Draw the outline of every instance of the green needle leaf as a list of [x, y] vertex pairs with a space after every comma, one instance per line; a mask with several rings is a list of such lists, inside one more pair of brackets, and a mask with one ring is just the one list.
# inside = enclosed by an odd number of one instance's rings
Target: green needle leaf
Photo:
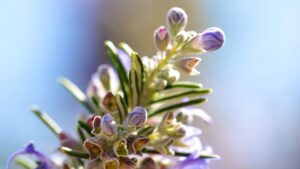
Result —
[[85, 131], [86, 131], [86, 132], [89, 136], [93, 136], [92, 132], [91, 134], [92, 128], [87, 125], [86, 123], [81, 120], [78, 120], [78, 126], [81, 128]]
[[121, 124], [126, 117], [127, 117], [128, 113], [128, 108], [126, 103], [122, 96], [120, 94], [116, 94], [115, 99], [116, 97], [116, 102], [118, 106], [120, 120]]
[[37, 106], [32, 106], [31, 109], [32, 112], [47, 126], [55, 135], [59, 137], [59, 136], [62, 132], [62, 130], [60, 126], [46, 113], [42, 113]]
[[200, 104], [208, 101], [206, 100], [208, 99], [202, 98], [198, 98], [200, 99], [195, 99], [187, 101], [188, 102], [183, 102], [175, 103], [171, 105], [164, 107], [158, 109], [153, 111], [148, 114], [148, 117], [151, 117], [159, 114], [164, 112], [173, 110], [184, 107], [192, 105]]
[[163, 96], [162, 96], [155, 98], [150, 102], [151, 104], [160, 102], [168, 100], [181, 98], [185, 97], [198, 96], [205, 94], [211, 93], [213, 91], [210, 89], [193, 89], [195, 90], [190, 90], [182, 92], [169, 95]]
[[84, 133], [79, 125], [79, 123], [76, 128], [77, 132], [78, 135], [82, 143], [83, 142], [86, 140], [86, 137]]
[[93, 114], [94, 112], [94, 111], [93, 107], [89, 104], [85, 95], [77, 86], [68, 79], [66, 78], [59, 78], [59, 80], [58, 80], [60, 84], [72, 94], [75, 98], [77, 100], [87, 109], [89, 113]]
[[181, 88], [203, 88], [202, 84], [193, 82], [185, 81], [177, 81], [179, 82], [175, 82], [171, 84], [168, 84], [165, 89]]
[[132, 91], [132, 107], [136, 107], [139, 103], [140, 100], [139, 99], [140, 94], [138, 81], [138, 77], [137, 72], [133, 69], [131, 69], [130, 72], [129, 76], [130, 80], [130, 84]]
[[107, 50], [107, 55], [108, 53], [109, 58], [117, 72], [121, 86], [122, 90], [123, 90], [124, 94], [125, 101], [129, 101], [127, 100], [130, 94], [129, 81], [127, 77], [126, 69], [124, 67], [118, 55], [118, 51], [114, 44], [110, 41], [105, 41], [105, 43], [104, 43]]
[[89, 158], [89, 154], [87, 153], [74, 150], [67, 147], [60, 147], [59, 150], [64, 153], [70, 156], [76, 157], [79, 158], [87, 159]]

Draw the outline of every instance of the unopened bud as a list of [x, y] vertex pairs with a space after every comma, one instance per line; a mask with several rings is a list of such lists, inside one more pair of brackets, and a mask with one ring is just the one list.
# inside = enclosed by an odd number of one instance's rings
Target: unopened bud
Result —
[[116, 134], [117, 132], [117, 127], [116, 123], [113, 118], [110, 114], [107, 113], [102, 117], [100, 127], [101, 125], [101, 133], [102, 133], [108, 136], [112, 136]]
[[175, 70], [172, 68], [168, 68], [166, 69], [161, 71], [158, 75], [159, 78], [164, 79], [168, 82], [168, 84], [172, 83], [176, 81], [180, 78], [180, 73], [176, 70]]
[[220, 28], [213, 27], [208, 29], [207, 29], [203, 32], [199, 34], [198, 34], [193, 38], [191, 39], [187, 45], [185, 45], [184, 49], [187, 51], [200, 52], [209, 51], [213, 51], [218, 49], [222, 47], [224, 43], [225, 39], [225, 36], [223, 32]]
[[111, 90], [111, 86], [112, 74], [114, 73], [112, 68], [108, 65], [101, 65], [98, 67], [98, 71], [99, 77], [103, 85], [106, 90]]
[[189, 35], [188, 36], [187, 32], [181, 31], [183, 32], [178, 33], [175, 37], [174, 39], [177, 44], [181, 44], [185, 43], [188, 39]]
[[188, 19], [187, 15], [183, 9], [177, 7], [173, 7], [168, 11], [167, 18], [167, 24], [170, 32], [172, 36], [176, 36], [180, 31], [184, 30], [187, 24]]
[[147, 111], [142, 107], [135, 107], [131, 113], [129, 114], [128, 119], [128, 125], [132, 125], [138, 127], [142, 127], [146, 121], [147, 119]]
[[169, 43], [169, 35], [167, 30], [166, 27], [162, 26], [159, 27], [159, 28], [155, 30], [154, 35], [154, 41], [155, 45], [158, 50], [163, 51], [168, 47]]
[[108, 111], [113, 112], [117, 111], [118, 109], [117, 103], [115, 97], [112, 92], [108, 92], [103, 99], [102, 103], [103, 105]]
[[100, 123], [101, 125], [101, 117], [99, 116], [95, 116], [93, 119], [92, 126], [93, 128], [91, 132], [96, 135], [100, 134], [101, 130]]
[[189, 57], [185, 58], [181, 58], [176, 60], [174, 65], [175, 65], [177, 69], [181, 71], [190, 75], [196, 75], [200, 74], [200, 72], [196, 70], [197, 65], [200, 63], [201, 59], [198, 57]]
[[166, 80], [162, 79], [158, 79], [154, 82], [155, 84], [154, 83], [153, 87], [155, 90], [160, 90], [164, 89], [167, 85], [168, 82]]

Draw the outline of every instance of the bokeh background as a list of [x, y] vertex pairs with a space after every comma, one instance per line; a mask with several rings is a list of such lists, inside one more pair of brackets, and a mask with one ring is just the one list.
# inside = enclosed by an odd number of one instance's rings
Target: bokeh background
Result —
[[83, 110], [75, 100], [56, 83], [57, 77], [64, 75], [69, 78], [85, 90], [90, 74], [96, 70], [98, 64], [106, 62], [105, 55], [102, 45], [103, 40], [110, 39], [115, 42], [126, 41], [139, 52], [150, 56], [154, 51], [152, 43], [152, 32], [158, 26], [164, 24], [165, 14], [170, 7], [177, 6], [184, 8], [189, 16], [190, 22], [188, 28], [199, 32], [210, 26], [217, 26], [223, 29], [227, 37], [226, 45], [221, 50], [203, 55], [203, 61], [199, 67], [202, 73], [197, 79], [206, 86], [214, 89], [214, 93], [209, 98], [209, 102], [202, 107], [214, 118], [214, 123], [209, 126], [203, 125], [204, 133], [202, 137], [203, 143], [212, 146], [215, 152], [221, 154], [223, 159], [212, 163], [212, 169], [281, 169], [285, 168], [294, 169], [300, 169], [299, 155], [300, 151], [300, 103], [300, 59], [299, 55], [300, 37], [299, 31], [300, 1], [296, 0], [242, 0], [229, 0], [225, 1], [215, 0], [121, 0], [117, 1], [101, 0], [46, 0], [42, 1], [30, 0], [0, 0], [0, 151], [0, 168], [4, 167], [6, 159], [10, 153], [20, 148], [29, 141], [34, 141], [39, 149], [50, 154], [57, 144], [57, 140], [40, 121], [30, 113], [29, 108], [30, 104], [36, 104], [46, 111], [67, 131], [72, 132], [77, 116]]

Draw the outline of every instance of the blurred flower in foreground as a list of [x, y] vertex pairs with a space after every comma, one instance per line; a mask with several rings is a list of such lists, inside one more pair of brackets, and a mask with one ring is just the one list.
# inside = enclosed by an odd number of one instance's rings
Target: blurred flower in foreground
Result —
[[[160, 26], [154, 33], [154, 44], [158, 51], [153, 57], [142, 56], [136, 52], [127, 43], [120, 43], [117, 47], [110, 41], [105, 42], [107, 53], [112, 65], [100, 65], [97, 72], [93, 74], [85, 93], [69, 80], [63, 77], [59, 81], [86, 110], [89, 115], [81, 115], [77, 122], [76, 129], [79, 138], [73, 138], [68, 134], [47, 114], [34, 107], [32, 110], [37, 116], [53, 133], [57, 137], [60, 144], [59, 151], [60, 155], [56, 156], [54, 161], [57, 167], [65, 169], [158, 169], [206, 169], [210, 159], [216, 159], [220, 157], [203, 148], [199, 137], [202, 132], [199, 128], [190, 125], [194, 117], [199, 117], [208, 125], [211, 121], [211, 117], [198, 107], [207, 101], [205, 95], [211, 93], [211, 89], [203, 88], [202, 84], [190, 81], [183, 81], [180, 76], [194, 76], [200, 74], [196, 68], [202, 59], [197, 55], [219, 49], [224, 43], [225, 37], [223, 32], [218, 28], [210, 28], [201, 33], [195, 31], [185, 30], [188, 20], [187, 15], [183, 9], [175, 7], [168, 10], [166, 26]], [[37, 169], [52, 169], [56, 167], [43, 155], [35, 150], [31, 144], [23, 150], [14, 154], [9, 160], [8, 166], [10, 166], [15, 157], [24, 154], [33, 156], [36, 160]]]
[[38, 151], [35, 150], [33, 143], [29, 143], [23, 150], [18, 151], [13, 154], [12, 154], [7, 163], [6, 169], [9, 169], [11, 166], [13, 162], [13, 160], [19, 156], [24, 155], [29, 155], [36, 159], [35, 160], [37, 161], [35, 162], [36, 166], [37, 169], [54, 169], [55, 167], [53, 163], [43, 154]]

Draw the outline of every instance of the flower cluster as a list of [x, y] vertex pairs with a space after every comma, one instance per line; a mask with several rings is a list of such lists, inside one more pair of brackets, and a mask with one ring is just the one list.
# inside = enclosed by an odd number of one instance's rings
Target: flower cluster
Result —
[[[189, 81], [183, 81], [181, 76], [192, 76], [200, 74], [196, 68], [201, 60], [197, 55], [219, 49], [223, 45], [225, 38], [221, 29], [214, 27], [207, 29], [200, 33], [185, 30], [188, 21], [187, 14], [180, 8], [174, 7], [167, 12], [166, 26], [159, 26], [154, 32], [154, 42], [157, 52], [153, 57], [141, 56], [125, 43], [120, 43], [117, 47], [110, 41], [105, 42], [108, 56], [113, 66], [107, 65], [100, 65], [97, 72], [93, 74], [87, 88], [86, 94], [82, 91], [68, 79], [63, 78], [59, 81], [86, 109], [89, 115], [82, 115], [78, 121], [77, 127], [78, 139], [73, 138], [59, 127], [54, 120], [45, 113], [41, 112], [36, 106], [31, 109], [57, 137], [60, 143], [59, 150], [59, 156], [54, 158], [48, 158], [34, 149], [33, 144], [29, 144], [26, 148], [12, 155], [7, 165], [8, 169], [14, 161], [27, 168], [50, 169], [62, 168], [67, 169], [147, 169], [154, 169], [165, 168], [169, 169], [206, 168], [211, 159], [219, 158], [219, 155], [212, 154], [211, 147], [203, 148], [199, 139], [201, 130], [191, 125], [193, 117], [200, 117], [205, 123], [210, 123], [210, 117], [197, 106], [207, 101], [204, 95], [211, 93], [211, 89], [204, 88], [201, 84]], [[33, 158], [19, 159], [19, 155], [26, 155]]]

